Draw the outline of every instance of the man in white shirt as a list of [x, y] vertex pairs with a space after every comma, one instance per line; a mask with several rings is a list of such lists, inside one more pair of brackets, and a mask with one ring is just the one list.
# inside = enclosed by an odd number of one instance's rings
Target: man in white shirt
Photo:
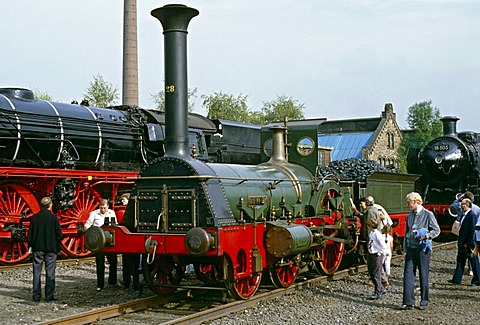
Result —
[[[105, 257], [106, 255], [109, 265], [109, 272], [108, 283], [111, 285], [117, 285], [117, 253], [105, 253], [99, 250], [96, 254], [97, 289], [95, 290], [99, 291], [103, 290], [105, 281]], [[108, 208], [108, 200], [102, 199], [99, 203], [99, 209], [92, 211], [89, 216], [85, 224], [86, 230], [92, 226], [100, 227], [104, 225], [113, 225], [117, 224], [116, 216], [114, 211]]]

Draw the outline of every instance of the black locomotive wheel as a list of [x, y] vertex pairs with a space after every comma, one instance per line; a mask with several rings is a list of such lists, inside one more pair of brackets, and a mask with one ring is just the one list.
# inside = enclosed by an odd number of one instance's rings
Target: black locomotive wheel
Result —
[[15, 183], [4, 183], [0, 185], [0, 230], [3, 232], [10, 232], [9, 237], [0, 239], [0, 263], [6, 265], [12, 265], [25, 261], [30, 255], [28, 245], [25, 237], [29, 227], [29, 223], [24, 223], [22, 219], [23, 216], [26, 220], [41, 209], [34, 194], [24, 185]]
[[155, 255], [154, 260], [150, 262], [148, 256], [143, 259], [144, 278], [149, 288], [157, 295], [165, 295], [170, 294], [176, 290], [176, 287], [170, 287], [170, 285], [179, 285], [185, 272], [185, 268], [175, 262], [171, 256]]
[[224, 258], [224, 269], [228, 275], [226, 278], [226, 287], [232, 297], [239, 300], [245, 300], [251, 297], [255, 294], [259, 287], [261, 282], [262, 274], [261, 272], [257, 272], [252, 274], [253, 275], [241, 278], [235, 278], [235, 274], [243, 273], [246, 272], [247, 266], [247, 260], [246, 255], [244, 251], [241, 251], [237, 254], [236, 263], [234, 266], [228, 258]]
[[221, 272], [218, 270], [218, 266], [213, 264], [205, 264], [195, 263], [194, 266], [195, 273], [198, 279], [203, 282], [207, 284], [217, 284], [221, 282], [222, 281], [222, 277]]
[[[100, 194], [92, 188], [87, 189], [82, 191], [78, 190], [79, 193], [73, 202], [73, 206], [66, 211], [62, 212], [57, 212], [62, 229], [65, 228], [77, 228], [79, 224], [84, 225], [88, 218], [91, 211], [96, 209], [101, 198]], [[89, 256], [93, 253], [86, 248], [83, 233], [75, 233], [77, 234], [65, 235], [61, 242], [62, 246], [62, 251], [68, 256], [74, 258], [80, 258]]]
[[270, 267], [269, 272], [270, 278], [275, 287], [280, 288], [285, 288], [291, 286], [295, 281], [297, 277], [299, 268], [299, 259], [295, 258], [286, 258], [282, 259], [277, 265]]

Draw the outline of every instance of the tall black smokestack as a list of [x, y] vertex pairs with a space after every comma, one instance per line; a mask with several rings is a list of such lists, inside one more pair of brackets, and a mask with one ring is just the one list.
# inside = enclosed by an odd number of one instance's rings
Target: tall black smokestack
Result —
[[183, 5], [173, 4], [152, 10], [151, 14], [160, 21], [163, 27], [164, 41], [165, 86], [165, 126], [166, 130], [165, 141], [165, 156], [170, 156], [186, 158], [190, 157], [189, 152], [188, 125], [188, 97], [187, 64], [187, 31], [188, 25], [191, 19], [199, 14], [198, 10]]
[[457, 136], [457, 129], [456, 131], [457, 122], [460, 118], [453, 116], [446, 116], [442, 118], [441, 119], [441, 120], [443, 124], [443, 135], [446, 136]]

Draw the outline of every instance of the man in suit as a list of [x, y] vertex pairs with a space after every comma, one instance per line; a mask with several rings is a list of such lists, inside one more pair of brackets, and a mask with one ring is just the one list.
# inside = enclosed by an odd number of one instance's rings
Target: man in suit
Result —
[[[411, 192], [405, 197], [410, 210], [407, 216], [405, 234], [403, 245], [403, 256], [405, 260], [403, 286], [403, 302], [402, 309], [412, 309], [415, 305], [415, 278], [416, 270], [419, 269], [421, 298], [420, 302], [419, 309], [423, 310], [427, 308], [429, 301], [429, 267], [431, 250], [423, 251], [421, 243], [424, 240], [431, 240], [440, 234], [440, 228], [432, 212], [422, 207], [423, 201], [419, 193]], [[424, 228], [428, 231], [423, 237], [416, 237], [417, 229]]]
[[472, 252], [475, 247], [475, 226], [477, 219], [477, 217], [472, 209], [472, 200], [466, 198], [461, 201], [461, 207], [464, 214], [461, 221], [458, 239], [458, 248], [456, 262], [456, 269], [452, 279], [448, 282], [459, 285], [461, 283], [463, 274], [467, 259], [468, 259], [472, 266], [473, 276], [471, 283], [473, 285], [480, 285], [480, 265], [477, 257], [472, 254]]
[[52, 201], [50, 197], [43, 197], [40, 203], [42, 210], [36, 214], [32, 216], [27, 240], [33, 254], [33, 300], [37, 302], [41, 300], [41, 273], [44, 261], [45, 263], [46, 280], [45, 289], [45, 301], [54, 301], [55, 277], [56, 261], [58, 253], [60, 249], [62, 234], [59, 222], [55, 214], [51, 213], [52, 205]]

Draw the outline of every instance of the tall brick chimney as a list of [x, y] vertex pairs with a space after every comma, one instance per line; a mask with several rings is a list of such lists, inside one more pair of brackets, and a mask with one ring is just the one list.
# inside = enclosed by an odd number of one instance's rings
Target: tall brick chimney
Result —
[[124, 0], [124, 18], [123, 51], [123, 76], [122, 99], [122, 104], [137, 106], [139, 105], [138, 92], [138, 65], [137, 42], [137, 0]]

